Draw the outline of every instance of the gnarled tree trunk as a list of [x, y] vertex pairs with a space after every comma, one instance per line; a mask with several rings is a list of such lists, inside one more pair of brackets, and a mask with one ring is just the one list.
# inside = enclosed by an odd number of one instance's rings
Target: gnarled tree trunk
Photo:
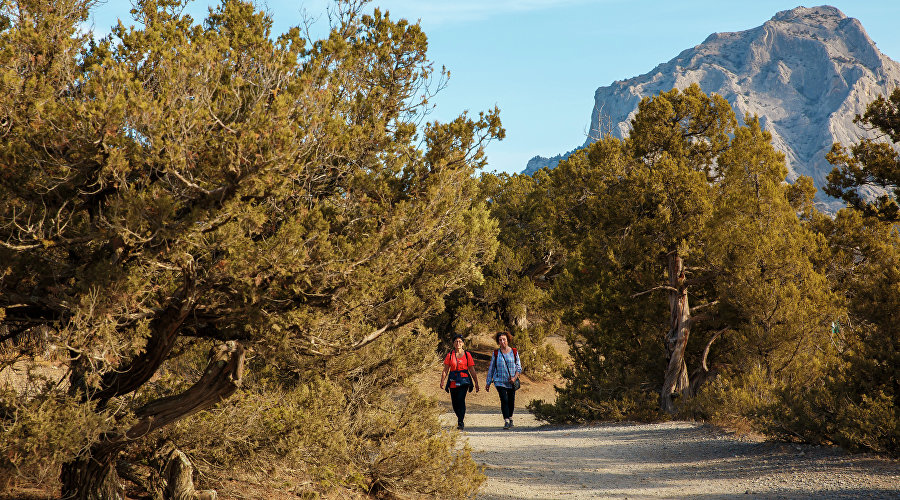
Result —
[[61, 497], [65, 499], [92, 500], [124, 500], [124, 486], [121, 481], [113, 466], [121, 447], [104, 435], [101, 442], [91, 447], [89, 452], [84, 452], [71, 462], [63, 465], [60, 479], [62, 484]]
[[685, 350], [690, 333], [690, 325], [691, 321], [687, 287], [683, 261], [677, 251], [672, 251], [667, 256], [669, 287], [670, 327], [665, 340], [668, 359], [668, 363], [664, 381], [660, 394], [660, 409], [669, 413], [674, 413], [673, 394], [680, 394], [689, 387], [688, 371], [684, 357]]
[[126, 366], [109, 372], [103, 377], [101, 391], [88, 395], [91, 400], [99, 401], [102, 405], [109, 399], [133, 392], [149, 381], [168, 356], [174, 346], [181, 331], [185, 320], [194, 309], [194, 302], [192, 296], [194, 288], [194, 278], [191, 272], [184, 272], [185, 285], [176, 292], [169, 304], [151, 322], [151, 334], [143, 351]]
[[159, 399], [148, 404], [136, 411], [137, 422], [126, 431], [102, 435], [101, 440], [71, 462], [64, 465], [60, 478], [62, 483], [62, 497], [66, 499], [89, 500], [105, 500], [123, 498], [121, 482], [113, 466], [118, 453], [128, 444], [158, 429], [199, 411], [209, 408], [229, 396], [241, 385], [244, 359], [244, 348], [233, 340], [211, 349], [209, 363], [203, 375], [194, 385], [181, 394]]

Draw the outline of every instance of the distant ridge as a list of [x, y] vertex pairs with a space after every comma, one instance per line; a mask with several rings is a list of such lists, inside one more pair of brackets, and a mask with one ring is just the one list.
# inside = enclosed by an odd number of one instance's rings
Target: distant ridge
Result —
[[535, 156], [529, 160], [523, 173], [531, 175], [544, 167], [555, 168], [559, 162], [567, 158], [572, 154], [579, 150], [581, 148], [576, 148], [567, 152], [548, 158], [540, 156]]
[[[596, 89], [589, 136], [582, 148], [606, 133], [622, 139], [627, 133], [641, 98], [696, 83], [707, 93], [721, 94], [732, 106], [740, 119], [747, 113], [759, 115], [762, 125], [772, 134], [774, 146], [785, 153], [791, 182], [799, 175], [809, 175], [820, 190], [819, 201], [833, 210], [842, 204], [824, 196], [820, 191], [831, 168], [824, 157], [834, 142], [849, 144], [869, 134], [853, 123], [854, 115], [863, 113], [868, 103], [900, 86], [900, 64], [881, 53], [857, 19], [849, 18], [833, 6], [800, 7], [780, 12], [760, 27], [734, 33], [713, 33], [701, 44], [689, 49], [645, 74]], [[536, 156], [530, 160], [524, 173], [529, 173], [569, 156], [570, 152], [550, 159]]]

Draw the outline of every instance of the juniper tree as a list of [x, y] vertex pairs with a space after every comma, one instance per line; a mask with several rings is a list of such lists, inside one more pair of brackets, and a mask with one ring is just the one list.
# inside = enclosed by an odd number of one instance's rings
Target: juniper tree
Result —
[[762, 367], [770, 384], [795, 376], [801, 359], [811, 354], [832, 305], [826, 286], [806, 254], [818, 252], [821, 242], [801, 225], [792, 202], [803, 191], [782, 184], [786, 171], [782, 156], [772, 148], [771, 139], [753, 117], [745, 117], [746, 125], [738, 126], [729, 105], [720, 96], [703, 94], [696, 85], [682, 91], [674, 90], [643, 100], [626, 139], [604, 138], [567, 160], [551, 173], [546, 188], [558, 211], [556, 232], [569, 252], [569, 265], [557, 291], [559, 301], [574, 305], [566, 319], [581, 332], [570, 340], [575, 363], [569, 386], [562, 390], [556, 408], [537, 406], [542, 412], [566, 419], [616, 418], [656, 418], [651, 409], [650, 388], [657, 393], [658, 409], [674, 412], [676, 396], [692, 397], [706, 381], [720, 373], [735, 377], [753, 367]]
[[[94, 42], [78, 29], [87, 17], [90, 0], [4, 1], [0, 41], [0, 159], [0, 309], [4, 340], [44, 327], [67, 353], [68, 382], [44, 387], [43, 396], [4, 392], [4, 424], [21, 431], [22, 414], [42, 398], [60, 402], [68, 413], [81, 412], [91, 427], [61, 470], [62, 495], [71, 498], [114, 497], [120, 487], [114, 467], [121, 452], [155, 431], [213, 405], [246, 384], [245, 368], [255, 370], [256, 391], [326, 379], [338, 392], [332, 411], [362, 412], [370, 401], [403, 406], [400, 398], [378, 399], [418, 368], [433, 338], [421, 322], [442, 310], [446, 294], [480, 278], [479, 265], [494, 255], [496, 226], [478, 196], [476, 169], [484, 165], [483, 143], [502, 134], [497, 111], [420, 126], [436, 73], [426, 57], [426, 36], [418, 26], [380, 12], [363, 16], [360, 2], [339, 5], [335, 26], [322, 40], [305, 39], [298, 27], [277, 36], [271, 32], [271, 19], [246, 1], [224, 0], [201, 24], [184, 14], [182, 0], [141, 0], [133, 11], [135, 27], [120, 23], [107, 38]], [[198, 379], [148, 382], [197, 346], [211, 349], [210, 364]], [[415, 481], [389, 477], [368, 464], [355, 481], [371, 491], [416, 488]], [[434, 453], [445, 453], [444, 473], [465, 469], [466, 462], [437, 434], [416, 438]], [[368, 429], [388, 445], [401, 428]], [[0, 458], [10, 468], [24, 457], [12, 454]]]
[[784, 406], [778, 410], [776, 432], [817, 442], [836, 443], [847, 448], [869, 450], [896, 455], [900, 454], [900, 417], [900, 388], [897, 370], [900, 365], [900, 334], [897, 313], [900, 308], [900, 234], [897, 230], [897, 200], [900, 183], [900, 160], [896, 149], [900, 136], [900, 91], [895, 90], [889, 97], [881, 96], [868, 105], [866, 112], [855, 120], [881, 134], [880, 140], [865, 139], [847, 148], [839, 144], [834, 145], [827, 158], [835, 167], [828, 177], [826, 192], [847, 202], [848, 206], [833, 217], [811, 216], [808, 223], [828, 244], [828, 252], [822, 254], [819, 265], [829, 278], [830, 285], [841, 298], [845, 313], [835, 321], [829, 341], [834, 351], [816, 383], [797, 391], [783, 391]]
[[545, 340], [550, 334], [560, 331], [559, 310], [550, 302], [550, 289], [564, 259], [560, 248], [553, 239], [546, 218], [550, 212], [533, 176], [484, 173], [481, 178], [482, 195], [488, 202], [492, 217], [498, 222], [498, 247], [494, 258], [482, 267], [484, 279], [452, 294], [448, 299], [445, 312], [433, 320], [434, 327], [448, 340], [453, 334], [481, 334], [492, 339], [496, 331], [508, 331], [514, 334], [514, 344], [522, 357], [524, 370], [531, 376], [540, 376], [560, 371], [562, 358]]
[[825, 193], [844, 200], [851, 207], [862, 211], [868, 215], [895, 222], [900, 220], [900, 207], [897, 202], [900, 197], [900, 154], [897, 149], [897, 145], [900, 141], [900, 89], [895, 89], [889, 97], [881, 96], [867, 106], [866, 112], [862, 115], [857, 115], [855, 121], [867, 129], [876, 131], [882, 140], [864, 139], [848, 148], [836, 143], [827, 156], [828, 161], [836, 166], [828, 176], [828, 184], [824, 189]]
[[775, 407], [767, 430], [774, 434], [816, 443], [837, 444], [848, 449], [900, 455], [900, 388], [898, 374], [900, 363], [900, 253], [900, 237], [895, 224], [865, 214], [866, 210], [844, 209], [833, 217], [821, 216], [814, 218], [810, 224], [828, 243], [829, 251], [821, 254], [819, 264], [828, 277], [831, 286], [840, 297], [844, 311], [834, 322], [823, 349], [824, 353], [810, 371], [812, 382], [798, 387], [785, 387], [779, 390], [780, 404]]

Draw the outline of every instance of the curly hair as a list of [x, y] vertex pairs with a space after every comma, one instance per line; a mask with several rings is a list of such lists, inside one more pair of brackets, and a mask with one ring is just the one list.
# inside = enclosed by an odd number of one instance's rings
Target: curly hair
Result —
[[504, 331], [498, 331], [495, 335], [495, 341], [498, 345], [500, 336], [506, 336], [507, 340], [510, 345], [512, 344], [513, 336], [510, 332]]

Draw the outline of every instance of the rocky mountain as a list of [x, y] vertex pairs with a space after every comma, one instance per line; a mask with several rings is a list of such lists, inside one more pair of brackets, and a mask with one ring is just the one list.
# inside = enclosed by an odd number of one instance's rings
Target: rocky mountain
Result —
[[[775, 146], [786, 154], [790, 182], [800, 175], [809, 175], [820, 189], [826, 182], [825, 178], [832, 167], [824, 158], [834, 141], [848, 145], [869, 134], [853, 123], [854, 116], [864, 112], [866, 105], [880, 95], [889, 93], [900, 84], [900, 64], [881, 53], [857, 19], [850, 18], [834, 7], [822, 6], [811, 8], [802, 7], [780, 12], [760, 27], [740, 32], [711, 34], [702, 44], [683, 51], [675, 58], [642, 75], [597, 89], [591, 123], [592, 132], [582, 148], [606, 133], [620, 138], [627, 134], [641, 98], [696, 83], [707, 93], [718, 93], [730, 102], [739, 118], [748, 113], [758, 115], [762, 124], [772, 135]], [[569, 153], [552, 158], [537, 157], [529, 161], [526, 174], [550, 164], [554, 165]], [[826, 198], [820, 193], [821, 203], [833, 210], [841, 205], [835, 200]]]

